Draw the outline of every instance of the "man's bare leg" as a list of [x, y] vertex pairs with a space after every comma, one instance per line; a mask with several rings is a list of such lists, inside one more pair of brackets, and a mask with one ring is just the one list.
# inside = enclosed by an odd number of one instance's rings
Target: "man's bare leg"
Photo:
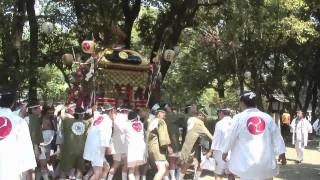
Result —
[[83, 176], [83, 174], [81, 170], [80, 169], [76, 169], [75, 175], [76, 179], [77, 180], [82, 180]]
[[129, 169], [128, 167], [128, 180], [135, 180], [135, 173], [134, 175], [135, 168], [134, 167], [130, 167]]
[[235, 176], [232, 174], [228, 174], [227, 177], [228, 175], [228, 180], [235, 180]]
[[124, 163], [122, 167], [122, 180], [127, 180], [128, 172], [127, 161], [127, 157], [123, 157], [122, 159], [122, 163], [123, 161]]
[[83, 180], [89, 180], [90, 178], [93, 174], [93, 168], [89, 168], [91, 169], [83, 176]]
[[99, 180], [102, 175], [103, 167], [94, 166], [92, 167], [93, 169], [93, 174], [90, 179], [91, 180]]
[[110, 168], [109, 164], [105, 161], [103, 164], [103, 167], [102, 174], [101, 178], [106, 179], [107, 179], [108, 173], [110, 169]]
[[178, 161], [176, 157], [169, 157], [169, 172], [171, 179], [172, 180], [176, 180], [176, 176], [175, 173], [177, 166], [177, 161]]
[[147, 171], [150, 169], [148, 160], [147, 163], [141, 166], [140, 165], [141, 171], [141, 178], [142, 180], [146, 180]]
[[188, 168], [190, 167], [190, 164], [186, 162], [183, 162], [181, 165], [181, 171], [180, 180], [183, 180]]
[[108, 180], [112, 180], [114, 175], [116, 172], [116, 171], [119, 167], [121, 162], [119, 161], [113, 161], [113, 163], [111, 169], [109, 171]]
[[167, 171], [167, 168], [164, 162], [158, 162], [157, 164], [156, 162], [157, 169], [157, 173], [155, 175], [153, 180], [162, 180], [165, 175]]
[[223, 177], [219, 175], [215, 174], [215, 180], [222, 180]]
[[140, 169], [138, 165], [137, 168], [136, 166], [134, 170], [135, 178], [136, 180], [140, 180]]

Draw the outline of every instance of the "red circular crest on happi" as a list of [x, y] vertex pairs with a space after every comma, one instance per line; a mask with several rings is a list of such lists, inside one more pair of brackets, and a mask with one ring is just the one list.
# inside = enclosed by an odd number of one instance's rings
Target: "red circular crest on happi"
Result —
[[100, 124], [103, 120], [104, 119], [103, 116], [99, 116], [94, 122], [93, 125], [96, 126]]
[[0, 119], [0, 141], [6, 138], [10, 133], [12, 129], [12, 124], [10, 120], [6, 117], [1, 116]]
[[141, 132], [142, 130], [142, 124], [140, 122], [136, 121], [135, 120], [132, 124], [132, 128], [137, 132]]
[[258, 135], [263, 133], [265, 129], [266, 125], [264, 120], [260, 117], [250, 117], [247, 121], [247, 128], [250, 133], [254, 135]]

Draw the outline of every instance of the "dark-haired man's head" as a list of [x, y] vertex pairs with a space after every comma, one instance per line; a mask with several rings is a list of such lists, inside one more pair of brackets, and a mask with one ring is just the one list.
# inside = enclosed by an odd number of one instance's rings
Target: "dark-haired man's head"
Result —
[[105, 105], [100, 108], [102, 108], [102, 112], [103, 114], [107, 114], [110, 118], [110, 119], [114, 120], [116, 117], [116, 111], [114, 107], [110, 104], [105, 104]]
[[220, 121], [222, 119], [226, 116], [230, 116], [231, 114], [231, 110], [229, 108], [225, 108], [223, 109], [219, 109], [218, 112], [218, 117]]
[[136, 112], [132, 111], [131, 110], [128, 114], [128, 119], [129, 121], [133, 121], [138, 119], [138, 114]]
[[304, 118], [304, 116], [305, 116], [303, 111], [299, 110], [296, 112], [297, 119], [299, 120]]
[[31, 116], [31, 114], [35, 116], [39, 116], [40, 118], [42, 111], [42, 109], [40, 103], [39, 104], [38, 100], [34, 100], [30, 102], [29, 101], [27, 108], [28, 108], [28, 112]]
[[156, 115], [157, 113], [157, 111], [160, 107], [159, 103], [157, 103], [153, 105], [150, 111], [151, 114]]
[[159, 108], [156, 113], [156, 117], [160, 119], [166, 119], [166, 112], [163, 108]]
[[172, 108], [170, 104], [165, 104], [164, 107], [165, 111], [168, 112], [172, 112]]
[[148, 118], [149, 116], [150, 110], [147, 108], [141, 108], [139, 112], [140, 113], [138, 113], [142, 120], [143, 119], [144, 120]]
[[196, 114], [197, 112], [197, 106], [194, 102], [193, 104], [190, 104], [186, 106], [185, 111], [186, 114]]
[[254, 92], [250, 91], [245, 91], [240, 97], [240, 106], [241, 110], [244, 110], [248, 108], [255, 108], [256, 106], [256, 94]]
[[201, 108], [199, 111], [198, 113], [197, 111], [197, 117], [203, 121], [206, 120], [209, 115], [207, 110], [205, 108]]
[[131, 106], [127, 103], [124, 104], [119, 107], [119, 112], [121, 113], [128, 114], [131, 110], [132, 109]]
[[54, 116], [54, 107], [46, 105], [44, 106], [43, 106], [41, 114], [42, 114], [42, 118], [44, 116], [50, 117], [48, 118], [53, 118]]
[[74, 117], [76, 119], [83, 119], [85, 115], [85, 110], [81, 107], [77, 107], [75, 108]]

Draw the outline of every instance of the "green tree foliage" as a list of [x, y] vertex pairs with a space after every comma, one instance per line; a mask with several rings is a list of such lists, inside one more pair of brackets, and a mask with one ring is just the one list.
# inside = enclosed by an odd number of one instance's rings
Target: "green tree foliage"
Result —
[[40, 93], [38, 94], [45, 100], [52, 100], [54, 101], [59, 100], [63, 100], [66, 98], [67, 92], [66, 94], [67, 85], [65, 82], [63, 74], [59, 70], [58, 68], [52, 65], [47, 65], [44, 67], [39, 69], [39, 75], [38, 82], [39, 84], [38, 89]]
[[[319, 65], [316, 57], [319, 57], [318, 47], [319, 31], [317, 27], [319, 24], [317, 13], [317, 3], [300, 0], [287, 1], [283, 0], [243, 1], [228, 0], [222, 7], [199, 11], [196, 18], [199, 22], [194, 28], [190, 30], [185, 41], [182, 37], [181, 45], [186, 51], [178, 59], [175, 66], [170, 69], [171, 78], [166, 79], [166, 86], [172, 85], [172, 93], [176, 92], [173, 87], [179, 82], [179, 86], [184, 87], [184, 92], [191, 92], [199, 98], [201, 90], [212, 87], [216, 90], [221, 98], [225, 97], [226, 82], [230, 81], [233, 82], [232, 88], [241, 90], [248, 89], [254, 90], [257, 93], [260, 107], [263, 107], [263, 96], [270, 97], [270, 95], [276, 92], [284, 93], [288, 99], [295, 101], [297, 106], [304, 109], [308, 108], [310, 100], [314, 99], [316, 104], [318, 98], [311, 95], [312, 88], [315, 95], [319, 87], [318, 83], [319, 79], [314, 76], [318, 69]], [[304, 94], [310, 94], [303, 98], [299, 97], [301, 90], [308, 85]], [[247, 79], [243, 76], [245, 71], [251, 71], [251, 78]], [[297, 87], [289, 86], [291, 81], [297, 81]], [[189, 97], [195, 99], [194, 95]]]
[[[314, 110], [318, 105], [319, 78], [320, 66], [318, 58], [320, 54], [319, 48], [320, 42], [319, 30], [320, 24], [320, 2], [309, 0], [248, 0], [244, 1], [230, 0], [114, 0], [107, 1], [95, 0], [39, 0], [35, 5], [26, 0], [0, 1], [0, 22], [4, 25], [0, 27], [0, 63], [1, 83], [6, 83], [10, 80], [18, 83], [25, 82], [44, 90], [43, 84], [50, 85], [42, 80], [36, 80], [32, 77], [38, 77], [43, 75], [43, 71], [38, 72], [38, 67], [45, 67], [45, 74], [59, 69], [65, 81], [69, 82], [69, 75], [73, 67], [68, 67], [62, 64], [61, 57], [64, 53], [74, 53], [78, 59], [86, 60], [87, 56], [83, 55], [79, 47], [81, 42], [86, 39], [95, 39], [100, 46], [106, 47], [123, 44], [127, 47], [137, 50], [149, 58], [151, 62], [156, 53], [163, 49], [172, 49], [176, 46], [180, 46], [180, 53], [173, 63], [160, 59], [163, 88], [162, 97], [180, 104], [197, 101], [207, 104], [231, 105], [236, 98], [236, 94], [246, 89], [252, 89], [257, 93], [260, 107], [263, 107], [263, 100], [276, 92], [282, 93], [297, 105], [292, 108], [301, 108], [305, 110], [311, 105]], [[49, 33], [43, 33], [40, 28], [44, 22], [50, 22], [54, 24], [54, 31]], [[252, 72], [250, 79], [243, 76], [246, 71]], [[291, 81], [296, 81], [296, 86], [291, 86]]]

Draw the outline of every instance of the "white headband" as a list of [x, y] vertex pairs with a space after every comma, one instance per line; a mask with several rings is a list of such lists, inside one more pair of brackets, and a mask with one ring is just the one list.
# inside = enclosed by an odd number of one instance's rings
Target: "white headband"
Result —
[[245, 96], [249, 96], [249, 99], [252, 99], [257, 96], [256, 95], [254, 92], [248, 92], [242, 95]]
[[40, 107], [40, 105], [36, 105], [27, 107], [28, 109], [37, 108], [35, 107]]

